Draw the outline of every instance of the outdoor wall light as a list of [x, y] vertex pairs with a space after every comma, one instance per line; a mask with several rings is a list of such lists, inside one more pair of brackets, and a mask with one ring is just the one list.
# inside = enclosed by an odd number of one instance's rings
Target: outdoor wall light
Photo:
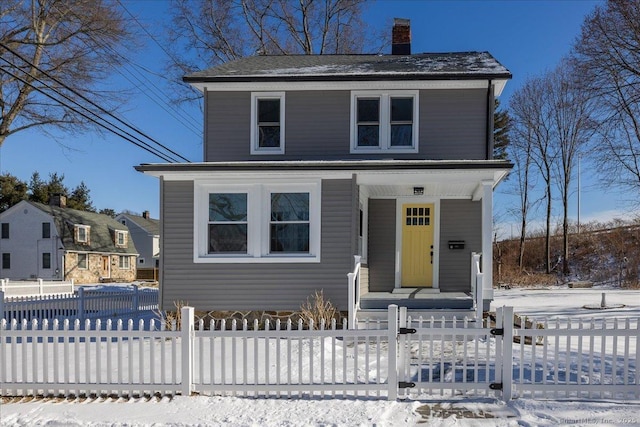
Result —
[[424, 187], [413, 187], [413, 194], [416, 195], [424, 195]]

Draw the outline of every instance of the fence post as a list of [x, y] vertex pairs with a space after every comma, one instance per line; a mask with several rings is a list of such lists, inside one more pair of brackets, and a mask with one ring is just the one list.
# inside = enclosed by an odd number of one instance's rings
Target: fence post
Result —
[[38, 280], [39, 294], [41, 297], [44, 293], [44, 286], [43, 279], [40, 278], [36, 280]]
[[134, 284], [133, 287], [134, 292], [133, 293], [132, 306], [132, 310], [134, 314], [138, 312], [139, 310], [139, 286]]
[[355, 291], [354, 287], [355, 281], [355, 273], [348, 273], [348, 320], [347, 325], [350, 330], [356, 329], [355, 321], [356, 317], [355, 300]]
[[1, 292], [2, 291], [3, 293], [6, 289], [6, 279], [0, 279]]
[[[408, 338], [406, 334], [398, 334], [398, 358], [397, 367], [398, 377], [398, 381], [407, 381], [406, 374], [406, 366], [407, 338]], [[407, 327], [407, 322], [408, 318], [407, 311], [407, 307], [399, 307], [399, 314], [398, 327], [399, 329]], [[403, 390], [404, 393], [407, 390]]]
[[388, 306], [388, 356], [388, 400], [393, 401], [397, 400], [398, 394], [398, 374], [397, 367], [398, 369], [397, 361], [398, 351], [397, 347], [398, 329], [398, 306], [394, 304]]
[[81, 287], [78, 289], [77, 306], [77, 318], [81, 321], [79, 322], [83, 325], [85, 321], [85, 304], [84, 289], [85, 288]]
[[[503, 383], [503, 368], [504, 362], [503, 341], [504, 335], [495, 335], [495, 356], [496, 360], [495, 364], [494, 381], [495, 383], [499, 384]], [[502, 329], [504, 324], [504, 307], [496, 307], [496, 314], [495, 329]], [[496, 398], [500, 392], [496, 390], [495, 394]]]
[[[504, 319], [503, 328], [504, 326], [503, 345], [502, 383], [503, 385], [502, 394], [503, 400], [507, 402], [511, 400], [513, 396], [513, 341], [514, 319], [513, 317], [514, 307], [504, 307], [503, 313]], [[522, 341], [525, 337], [521, 337]], [[535, 346], [535, 342], [531, 344]]]
[[181, 310], [181, 335], [182, 357], [182, 390], [181, 392], [183, 396], [190, 396], [193, 389], [193, 355], [194, 323], [194, 307], [183, 307]]

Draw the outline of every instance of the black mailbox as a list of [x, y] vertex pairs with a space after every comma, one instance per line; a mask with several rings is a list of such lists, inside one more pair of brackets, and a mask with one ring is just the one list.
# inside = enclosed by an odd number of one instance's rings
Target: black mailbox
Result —
[[452, 240], [448, 241], [449, 250], [460, 250], [465, 248], [465, 241], [461, 240]]

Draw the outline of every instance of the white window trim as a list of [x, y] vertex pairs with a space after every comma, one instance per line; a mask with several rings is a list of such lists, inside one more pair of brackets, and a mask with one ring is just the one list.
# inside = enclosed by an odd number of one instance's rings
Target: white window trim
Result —
[[[119, 255], [119, 257], [118, 266], [120, 270], [130, 270], [131, 268], [131, 263], [130, 256], [126, 255]], [[126, 262], [124, 262], [125, 266], [123, 266], [123, 261], [126, 260]]]
[[[115, 242], [116, 246], [122, 247], [126, 247], [128, 245], [127, 238], [128, 232], [123, 230], [115, 230]], [[119, 239], [121, 235], [124, 242], [120, 244]]]
[[[418, 121], [419, 115], [419, 91], [415, 90], [391, 90], [389, 91], [351, 91], [350, 128], [350, 153], [417, 153], [419, 150], [419, 137], [418, 133], [419, 125]], [[380, 145], [377, 147], [359, 147], [357, 144], [357, 99], [363, 97], [380, 98]], [[394, 147], [390, 146], [391, 131], [390, 100], [393, 97], [413, 97], [413, 120], [412, 145], [407, 147]]]
[[[285, 154], [285, 92], [251, 92], [251, 126], [250, 135], [251, 149], [250, 154], [263, 155]], [[259, 147], [258, 116], [257, 112], [258, 102], [259, 99], [280, 99], [280, 147]]]
[[[88, 270], [89, 268], [89, 260], [90, 258], [88, 253], [77, 253], [76, 264], [79, 270]], [[80, 262], [79, 258], [81, 254], [82, 255], [86, 256], [86, 263], [85, 267], [80, 266]]]
[[[76, 235], [77, 239], [77, 243], [88, 243], [90, 240], [90, 229], [91, 227], [87, 225], [83, 225], [77, 224], [75, 226], [77, 230]], [[80, 237], [80, 232], [81, 228], [85, 230], [85, 239], [81, 240]]]
[[[194, 183], [194, 263], [315, 263], [320, 262], [321, 238], [321, 183], [319, 179], [306, 180], [291, 184], [284, 180], [267, 180], [259, 184], [242, 183], [223, 185], [202, 181]], [[270, 231], [271, 193], [285, 193], [304, 192], [309, 193], [309, 211], [310, 231], [309, 254], [300, 254], [283, 253], [270, 254]], [[207, 229], [208, 221], [209, 193], [247, 193], [247, 254], [209, 254], [207, 249], [208, 245], [208, 234]]]

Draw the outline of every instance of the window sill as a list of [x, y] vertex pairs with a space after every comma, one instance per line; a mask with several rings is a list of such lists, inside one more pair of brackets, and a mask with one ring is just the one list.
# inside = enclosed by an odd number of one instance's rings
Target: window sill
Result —
[[260, 257], [248, 256], [195, 256], [193, 261], [196, 263], [215, 263], [213, 264], [225, 263], [234, 264], [239, 263], [250, 264], [287, 263], [320, 263], [320, 256], [304, 254], [306, 255], [289, 255], [285, 256], [281, 255], [267, 255]]

